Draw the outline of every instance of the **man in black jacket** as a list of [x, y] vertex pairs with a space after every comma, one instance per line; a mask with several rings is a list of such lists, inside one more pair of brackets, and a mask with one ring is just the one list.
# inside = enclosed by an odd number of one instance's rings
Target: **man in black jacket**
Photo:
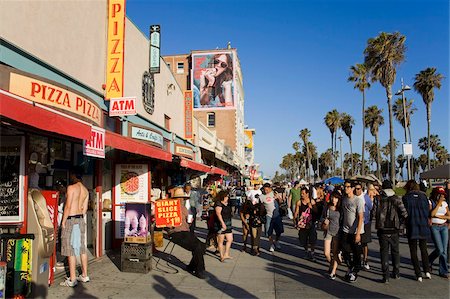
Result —
[[392, 258], [393, 270], [391, 277], [395, 279], [399, 278], [400, 255], [399, 250], [399, 232], [401, 224], [408, 215], [403, 203], [401, 199], [396, 195], [392, 188], [392, 184], [389, 180], [385, 180], [382, 185], [381, 199], [380, 197], [375, 199], [373, 210], [373, 216], [375, 214], [377, 234], [379, 239], [381, 260], [383, 277], [383, 283], [389, 283], [389, 247], [390, 245]]

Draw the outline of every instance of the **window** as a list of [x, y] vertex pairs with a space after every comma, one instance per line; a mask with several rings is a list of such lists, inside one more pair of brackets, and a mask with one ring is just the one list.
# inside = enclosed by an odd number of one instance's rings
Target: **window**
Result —
[[171, 64], [169, 63], [167, 63], [168, 68], [172, 71], [171, 66]]
[[170, 132], [170, 117], [166, 115], [164, 115], [164, 125], [165, 129], [169, 130]]
[[177, 65], [177, 73], [184, 73], [184, 63], [182, 62], [178, 62]]
[[213, 111], [212, 113], [208, 113], [207, 116], [207, 126], [210, 127], [215, 127], [215, 114]]

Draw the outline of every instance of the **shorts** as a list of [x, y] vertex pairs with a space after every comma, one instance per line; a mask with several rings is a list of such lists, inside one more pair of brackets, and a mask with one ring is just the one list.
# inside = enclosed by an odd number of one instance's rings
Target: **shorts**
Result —
[[330, 233], [326, 233], [324, 240], [325, 241], [331, 241], [333, 237]]
[[313, 225], [311, 225], [311, 227], [307, 229], [300, 229], [298, 233], [300, 244], [300, 246], [305, 247], [308, 245], [315, 245], [317, 240], [317, 234], [316, 227]]
[[86, 223], [84, 218], [67, 218], [65, 228], [62, 228], [61, 241], [61, 255], [66, 256], [75, 256], [74, 250], [71, 244], [71, 238], [73, 227], [78, 223], [81, 232], [80, 237], [81, 238], [80, 243], [80, 254], [87, 254], [86, 239]]
[[265, 230], [266, 237], [269, 237], [273, 235], [273, 231], [275, 231], [275, 233], [278, 237], [279, 236], [283, 233], [284, 233], [284, 229], [282, 220], [281, 216], [280, 216], [273, 218], [269, 216], [266, 215], [266, 219]]
[[361, 235], [361, 242], [362, 244], [366, 244], [371, 243], [372, 239], [371, 234], [372, 234], [371, 229], [372, 223], [370, 222], [366, 224], [364, 224], [364, 231], [365, 233]]

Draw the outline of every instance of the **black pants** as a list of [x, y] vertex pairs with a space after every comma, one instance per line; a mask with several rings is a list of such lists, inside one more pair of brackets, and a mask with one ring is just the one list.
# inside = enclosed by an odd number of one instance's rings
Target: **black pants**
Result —
[[421, 252], [422, 265], [424, 273], [425, 272], [430, 272], [429, 266], [429, 262], [427, 248], [427, 240], [425, 239], [408, 239], [408, 243], [410, 250], [410, 254], [416, 277], [422, 277], [421, 270], [420, 272], [420, 267], [417, 254], [417, 243], [419, 243], [419, 247]]
[[196, 214], [197, 212], [196, 207], [192, 207], [191, 206], [190, 211], [193, 215], [192, 223], [190, 225], [190, 230], [193, 234], [196, 227]]
[[344, 260], [346, 261], [349, 271], [357, 273], [361, 268], [361, 261], [362, 247], [361, 243], [355, 244], [355, 234], [342, 233], [341, 242], [344, 256]]
[[399, 272], [400, 263], [399, 242], [399, 236], [398, 232], [391, 233], [387, 233], [382, 231], [378, 231], [377, 234], [379, 239], [381, 260], [381, 266], [382, 270], [383, 278], [389, 279], [389, 246], [390, 248], [391, 256], [393, 268], [393, 274], [398, 276]]
[[205, 252], [205, 244], [198, 239], [192, 232], [183, 231], [181, 232], [175, 232], [170, 235], [172, 242], [182, 247], [187, 250], [192, 252], [192, 258], [189, 264], [189, 267], [198, 273], [202, 273], [205, 269], [204, 258], [203, 256]]

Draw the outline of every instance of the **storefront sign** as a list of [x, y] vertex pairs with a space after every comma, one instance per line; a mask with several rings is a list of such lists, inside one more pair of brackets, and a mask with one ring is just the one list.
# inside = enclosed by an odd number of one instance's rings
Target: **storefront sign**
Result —
[[83, 117], [91, 121], [100, 126], [102, 122], [102, 112], [97, 103], [78, 94], [52, 84], [14, 73], [10, 73], [10, 80], [9, 91], [17, 95], [32, 101], [67, 111]]
[[190, 147], [177, 144], [175, 144], [175, 154], [178, 155], [184, 156], [188, 158], [193, 159], [194, 157], [194, 152], [192, 148]]
[[185, 98], [184, 105], [185, 126], [185, 138], [188, 139], [192, 139], [193, 137], [193, 129], [192, 131], [193, 123], [192, 125], [193, 117], [193, 106], [192, 95], [192, 91], [185, 91], [184, 94], [184, 100]]
[[125, 0], [109, 0], [108, 7], [108, 34], [107, 59], [106, 82], [106, 90], [105, 99], [118, 98], [123, 96], [124, 47], [125, 17]]
[[131, 129], [131, 137], [133, 138], [142, 140], [150, 142], [162, 148], [164, 143], [164, 139], [162, 135], [154, 131], [149, 130], [133, 126]]
[[155, 73], [159, 73], [160, 71], [160, 25], [151, 25], [150, 28], [150, 73], [154, 74]]
[[123, 204], [127, 202], [148, 202], [149, 196], [149, 179], [148, 164], [116, 164], [115, 181], [115, 205]]
[[180, 200], [168, 199], [170, 200], [157, 200], [155, 204], [155, 223], [157, 228], [166, 227], [176, 227], [181, 225], [181, 207]]
[[89, 156], [101, 158], [105, 158], [105, 130], [101, 128], [92, 125], [91, 130], [91, 138], [83, 141], [83, 151], [84, 155]]
[[136, 115], [137, 114], [136, 109], [136, 97], [124, 97], [122, 98], [111, 98], [110, 101], [109, 115], [110, 117], [117, 116], [132, 115]]

